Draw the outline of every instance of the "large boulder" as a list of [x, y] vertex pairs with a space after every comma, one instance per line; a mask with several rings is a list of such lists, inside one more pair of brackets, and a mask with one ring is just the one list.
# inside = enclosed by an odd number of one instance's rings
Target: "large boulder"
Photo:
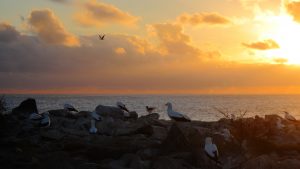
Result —
[[31, 98], [29, 98], [21, 102], [19, 106], [18, 106], [12, 110], [12, 114], [17, 116], [19, 119], [23, 119], [28, 118], [29, 114], [33, 113], [35, 113], [33, 112], [38, 113], [38, 111], [35, 99]]
[[98, 105], [95, 110], [97, 114], [98, 114], [103, 117], [111, 117], [115, 119], [120, 119], [124, 120], [125, 116], [124, 115], [123, 109], [122, 111], [121, 109], [117, 107], [109, 106]]

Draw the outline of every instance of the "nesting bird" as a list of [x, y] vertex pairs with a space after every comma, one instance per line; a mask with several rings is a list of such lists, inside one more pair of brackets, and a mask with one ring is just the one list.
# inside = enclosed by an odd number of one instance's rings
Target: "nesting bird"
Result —
[[32, 112], [29, 116], [29, 119], [32, 120], [40, 120], [44, 117], [40, 114], [35, 112], [33, 114]]
[[212, 143], [212, 138], [210, 137], [206, 137], [205, 140], [205, 145], [204, 149], [205, 153], [210, 159], [214, 161], [218, 164], [222, 164], [221, 163], [218, 159], [219, 158], [219, 154], [218, 149], [216, 145]]
[[71, 112], [73, 111], [76, 112], [80, 112], [78, 110], [74, 108], [75, 107], [70, 104], [66, 103], [65, 105], [64, 103], [64, 109]]
[[297, 121], [296, 118], [289, 114], [288, 112], [284, 111], [285, 115], [285, 119], [289, 121], [295, 121], [293, 122]]
[[189, 117], [181, 113], [173, 111], [172, 106], [172, 104], [168, 102], [166, 105], [167, 107], [167, 111], [168, 115], [172, 120], [177, 121], [186, 122], [190, 122], [191, 120]]
[[42, 114], [42, 118], [39, 125], [41, 127], [49, 127], [51, 123], [50, 117], [49, 116], [49, 112], [48, 111], [43, 113]]
[[151, 114], [156, 108], [157, 107], [152, 107], [146, 106], [146, 111], [149, 113], [147, 114]]

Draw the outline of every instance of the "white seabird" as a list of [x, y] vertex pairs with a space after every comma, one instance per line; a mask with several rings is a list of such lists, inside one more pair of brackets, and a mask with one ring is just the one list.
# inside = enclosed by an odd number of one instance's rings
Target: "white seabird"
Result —
[[291, 115], [287, 112], [285, 110], [284, 114], [285, 112], [285, 119], [291, 121], [297, 121], [296, 118]]
[[151, 114], [156, 108], [157, 107], [152, 107], [146, 106], [146, 111], [149, 113], [147, 114]]
[[49, 115], [49, 114], [48, 110], [46, 113], [45, 111], [42, 115], [42, 118], [40, 122], [40, 127], [49, 127], [51, 122]]
[[276, 128], [279, 129], [279, 130], [284, 128], [285, 126], [286, 125], [282, 124], [282, 122], [281, 118], [277, 118], [276, 124]]
[[89, 130], [90, 133], [93, 134], [97, 133], [97, 129], [95, 125], [96, 122], [95, 119], [91, 119], [91, 128]]
[[96, 111], [92, 111], [94, 112], [91, 112], [91, 117], [96, 120], [98, 121], [101, 120], [101, 116], [96, 113]]
[[29, 116], [29, 119], [32, 120], [40, 120], [44, 117], [40, 114], [35, 112], [33, 114], [32, 112]]
[[124, 104], [121, 102], [117, 102], [116, 104], [118, 108], [119, 108], [127, 112], [128, 112], [130, 111], [126, 108], [125, 104]]
[[210, 137], [206, 137], [205, 142], [205, 147], [204, 149], [207, 156], [218, 164], [222, 164], [221, 163], [218, 159], [219, 155], [218, 149], [216, 145], [212, 143], [212, 138]]
[[78, 110], [74, 108], [75, 107], [70, 104], [66, 103], [65, 105], [64, 103], [64, 109], [68, 111], [73, 112], [71, 111], [80, 112]]
[[181, 113], [173, 111], [172, 106], [172, 104], [168, 102], [166, 105], [167, 107], [168, 105], [167, 110], [168, 115], [172, 120], [186, 122], [190, 122], [191, 120], [189, 117]]

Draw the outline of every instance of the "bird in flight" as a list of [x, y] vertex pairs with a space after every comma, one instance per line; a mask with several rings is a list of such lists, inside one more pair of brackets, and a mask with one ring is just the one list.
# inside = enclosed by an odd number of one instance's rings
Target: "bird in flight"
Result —
[[99, 39], [102, 40], [104, 40], [105, 34], [101, 35], [99, 35]]

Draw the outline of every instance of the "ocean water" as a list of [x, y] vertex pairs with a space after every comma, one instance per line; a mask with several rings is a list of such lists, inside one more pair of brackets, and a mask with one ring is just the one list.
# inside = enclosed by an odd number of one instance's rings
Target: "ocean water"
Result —
[[184, 113], [194, 120], [210, 121], [214, 121], [224, 117], [215, 108], [231, 114], [238, 114], [241, 112], [247, 111], [246, 116], [253, 116], [257, 115], [262, 116], [266, 114], [276, 114], [283, 116], [283, 111], [288, 111], [298, 119], [300, 119], [300, 95], [181, 95], [177, 96], [173, 95], [99, 95], [92, 96], [82, 95], [5, 95], [7, 106], [10, 109], [17, 106], [25, 99], [30, 97], [36, 99], [38, 108], [40, 112], [56, 109], [61, 109], [65, 103], [69, 103], [80, 110], [86, 110], [93, 111], [98, 104], [113, 106], [119, 101], [123, 102], [129, 110], [136, 111], [139, 116], [147, 114], [145, 106], [153, 106], [157, 108], [154, 112], [159, 113], [161, 119], [169, 119], [166, 113], [166, 108], [165, 103], [170, 102], [173, 104], [173, 110]]

